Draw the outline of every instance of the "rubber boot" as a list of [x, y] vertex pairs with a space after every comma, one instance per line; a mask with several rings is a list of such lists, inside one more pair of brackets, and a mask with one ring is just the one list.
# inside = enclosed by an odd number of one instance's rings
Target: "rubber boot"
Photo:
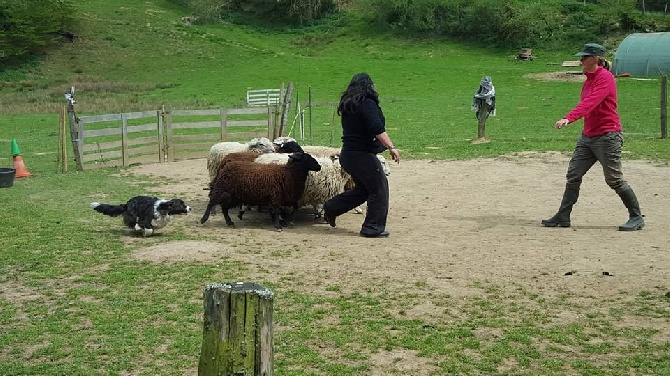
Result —
[[645, 225], [643, 217], [640, 210], [638, 201], [634, 192], [631, 187], [619, 193], [621, 199], [628, 210], [629, 214], [629, 218], [627, 222], [619, 227], [619, 231], [633, 231], [642, 229]]
[[570, 188], [566, 188], [564, 192], [560, 207], [558, 211], [555, 215], [548, 219], [541, 221], [541, 224], [546, 227], [571, 227], [570, 216], [573, 205], [577, 202], [579, 194], [579, 190], [574, 189]]

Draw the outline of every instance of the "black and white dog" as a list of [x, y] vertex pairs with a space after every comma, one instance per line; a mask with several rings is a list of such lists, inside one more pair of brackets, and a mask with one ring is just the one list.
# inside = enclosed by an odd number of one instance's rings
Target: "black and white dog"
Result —
[[117, 205], [103, 204], [95, 202], [91, 203], [91, 207], [96, 211], [106, 215], [114, 217], [123, 215], [123, 221], [126, 226], [137, 231], [142, 231], [144, 236], [149, 236], [153, 234], [153, 231], [165, 227], [171, 219], [172, 215], [188, 214], [192, 209], [180, 199], [165, 200], [149, 196], [137, 196], [132, 198], [125, 204]]

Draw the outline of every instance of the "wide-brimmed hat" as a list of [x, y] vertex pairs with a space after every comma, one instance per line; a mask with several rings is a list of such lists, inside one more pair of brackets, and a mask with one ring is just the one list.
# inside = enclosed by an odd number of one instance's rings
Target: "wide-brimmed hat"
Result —
[[584, 45], [584, 49], [581, 51], [575, 54], [575, 56], [604, 56], [606, 51], [604, 47], [601, 45], [594, 43], [588, 43]]

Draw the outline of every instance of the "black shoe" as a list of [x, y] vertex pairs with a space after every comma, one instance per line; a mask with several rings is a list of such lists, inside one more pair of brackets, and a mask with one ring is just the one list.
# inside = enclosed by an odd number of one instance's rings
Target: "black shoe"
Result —
[[324, 211], [323, 217], [326, 222], [332, 227], [336, 227], [336, 217], [331, 215]]
[[375, 234], [365, 233], [361, 232], [360, 235], [364, 237], [371, 238], [375, 238], [382, 237], [384, 238], [389, 237], [390, 233], [387, 231], [383, 231], [380, 233], [373, 233]]

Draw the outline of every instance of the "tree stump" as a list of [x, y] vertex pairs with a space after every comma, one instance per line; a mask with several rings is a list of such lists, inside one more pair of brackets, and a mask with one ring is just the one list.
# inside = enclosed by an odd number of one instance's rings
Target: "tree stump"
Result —
[[208, 284], [204, 291], [204, 307], [203, 340], [198, 370], [199, 376], [243, 376], [273, 376], [273, 306], [274, 294], [269, 290], [255, 283], [238, 282], [233, 284]]
[[477, 99], [479, 105], [479, 109], [477, 113], [476, 112], [478, 123], [478, 138], [483, 139], [486, 137], [485, 132], [486, 126], [486, 122], [489, 116], [489, 112], [491, 107], [485, 100], [481, 99]]

